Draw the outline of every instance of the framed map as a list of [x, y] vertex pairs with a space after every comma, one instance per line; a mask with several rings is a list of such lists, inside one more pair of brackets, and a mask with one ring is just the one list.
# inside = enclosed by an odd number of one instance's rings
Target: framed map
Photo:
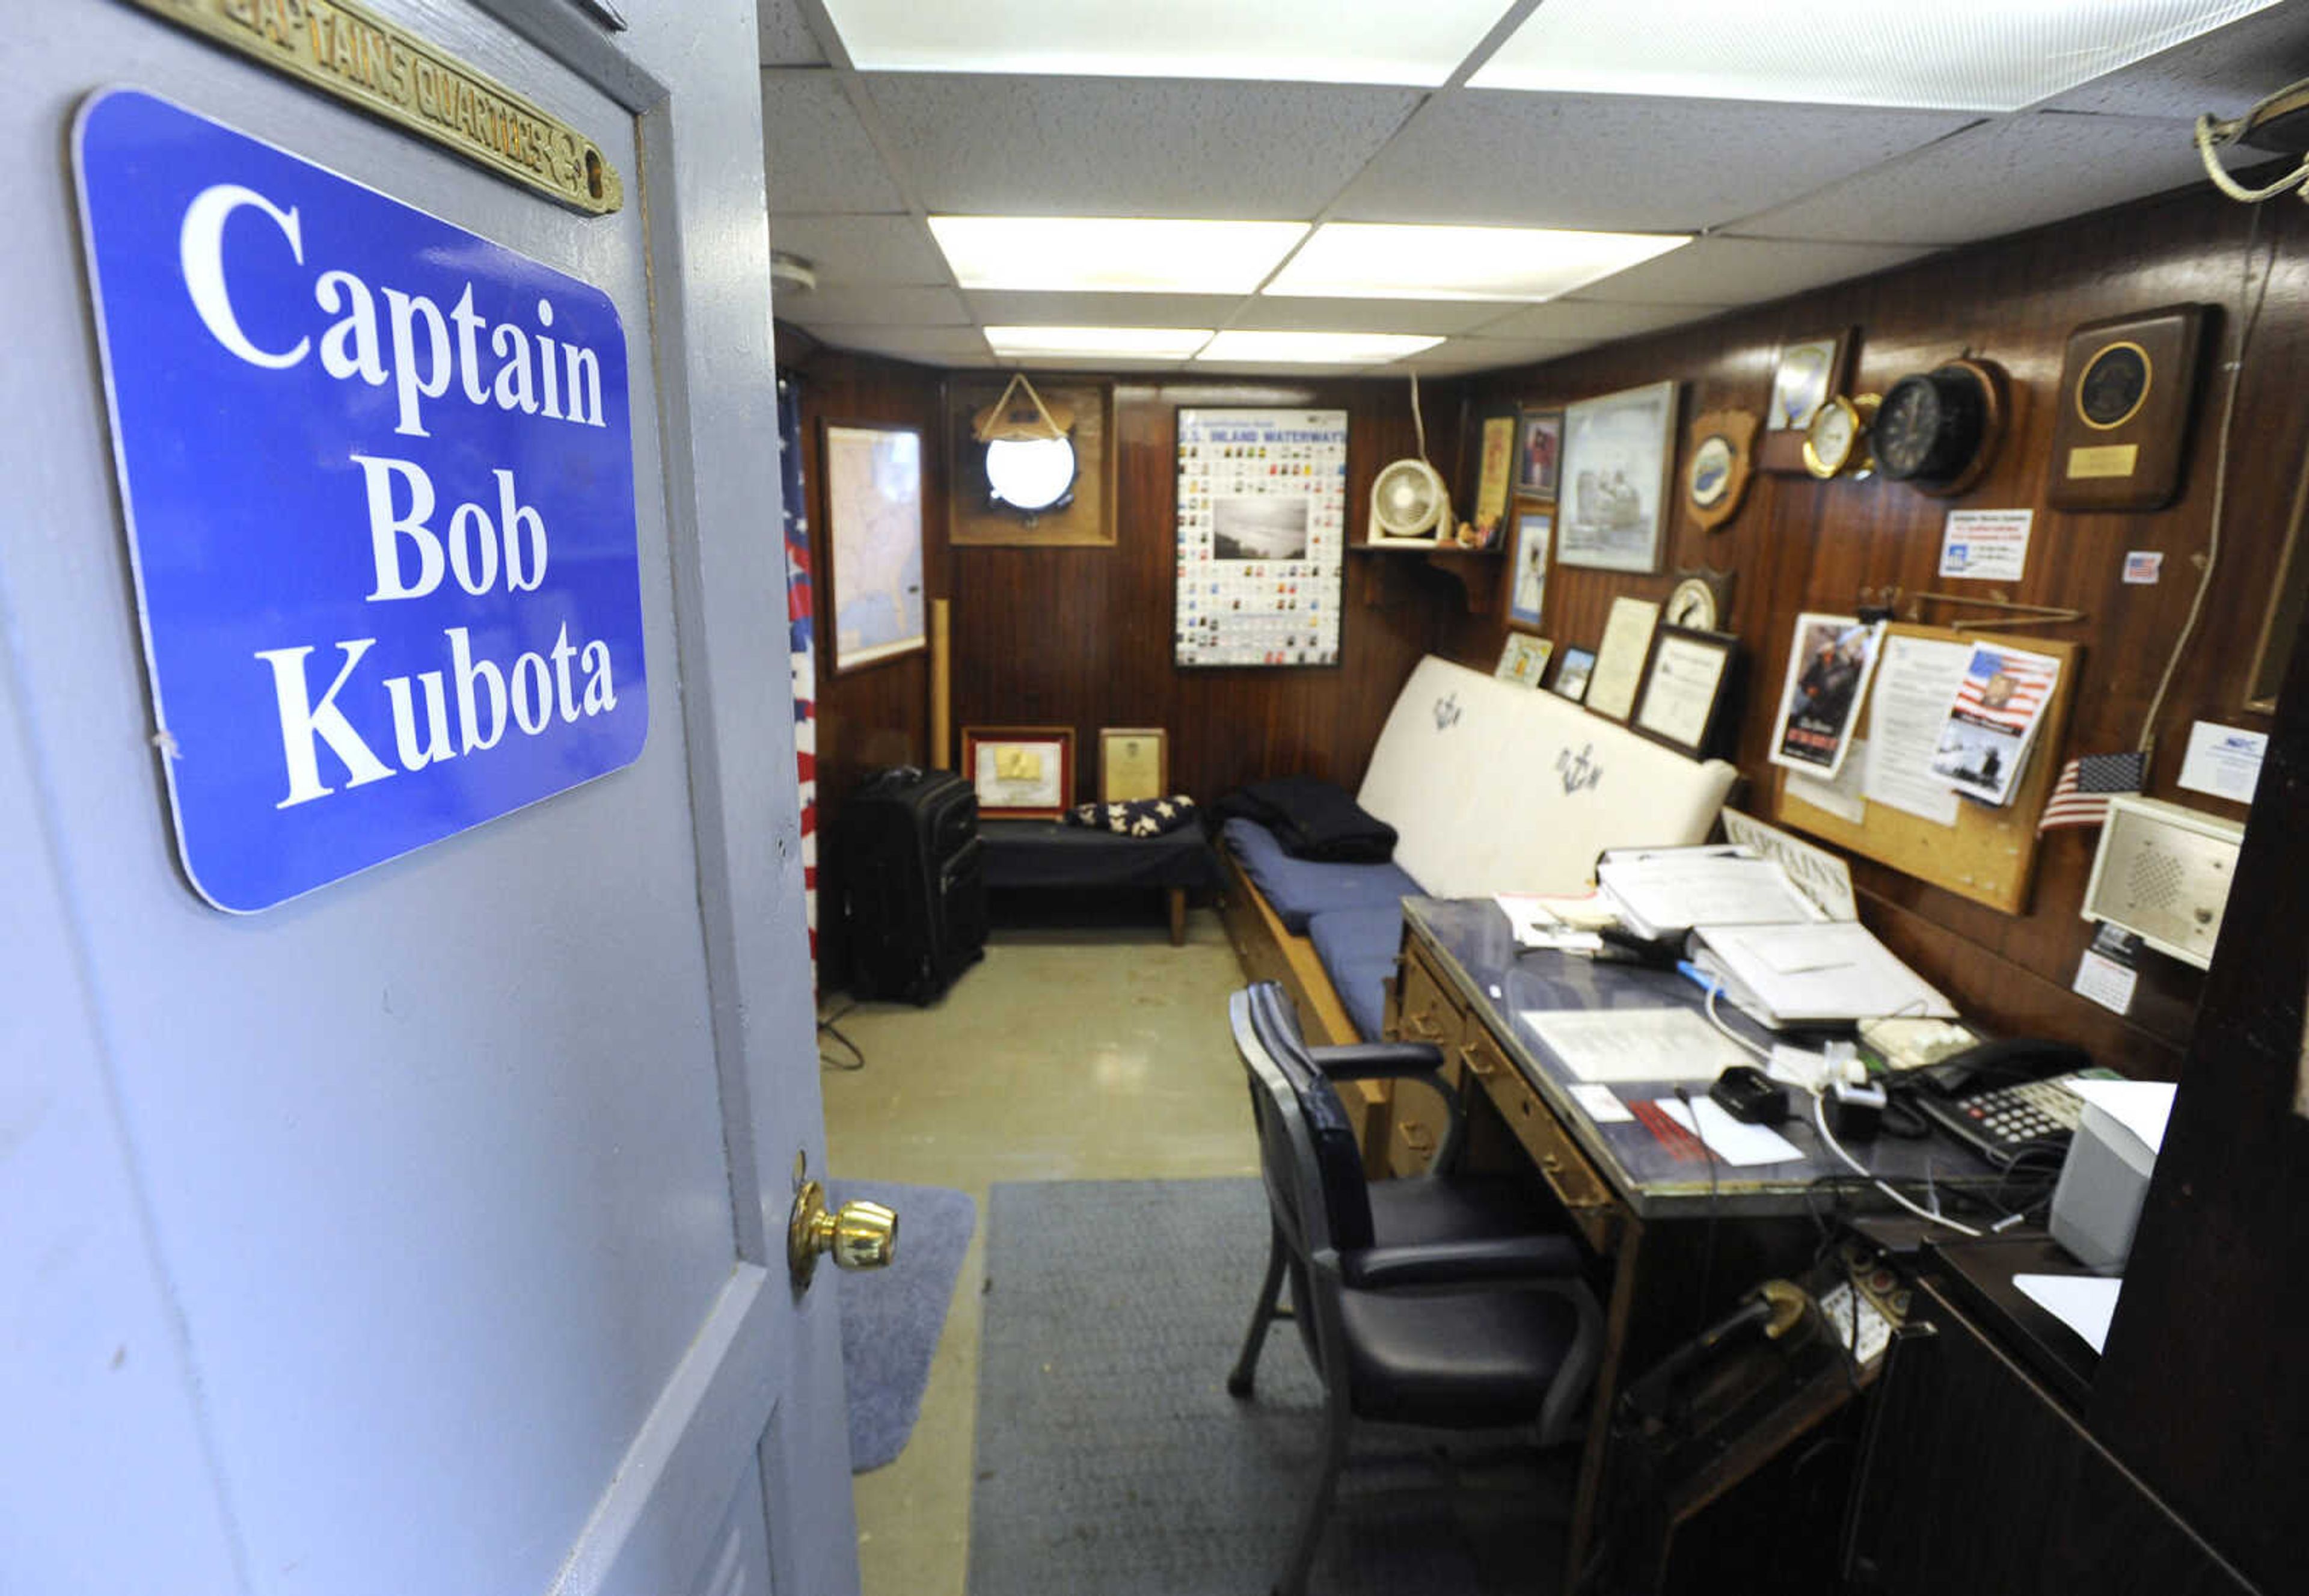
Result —
[[827, 586], [833, 671], [837, 674], [926, 648], [921, 434], [912, 428], [827, 422], [822, 426], [821, 448], [829, 555]]

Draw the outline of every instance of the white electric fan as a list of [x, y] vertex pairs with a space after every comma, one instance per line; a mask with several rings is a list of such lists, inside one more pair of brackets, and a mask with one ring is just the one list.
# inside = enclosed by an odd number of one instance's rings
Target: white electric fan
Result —
[[1379, 471], [1371, 490], [1370, 538], [1372, 542], [1439, 542], [1449, 541], [1452, 521], [1444, 479], [1426, 459], [1423, 423], [1419, 406], [1416, 374], [1411, 377], [1413, 413], [1419, 443], [1419, 456], [1393, 461]]

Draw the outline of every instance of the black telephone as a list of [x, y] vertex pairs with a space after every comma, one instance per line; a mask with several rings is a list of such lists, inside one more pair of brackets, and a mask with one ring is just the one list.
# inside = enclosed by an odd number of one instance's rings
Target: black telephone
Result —
[[2119, 1079], [2116, 1071], [2093, 1067], [2089, 1054], [2073, 1045], [2041, 1039], [2009, 1038], [1982, 1044], [1905, 1077], [1920, 1087], [1909, 1098], [1916, 1110], [1934, 1124], [1995, 1165], [2008, 1168], [2028, 1152], [2053, 1152], [2065, 1146], [2078, 1124], [2083, 1103], [2067, 1083], [2080, 1078]]

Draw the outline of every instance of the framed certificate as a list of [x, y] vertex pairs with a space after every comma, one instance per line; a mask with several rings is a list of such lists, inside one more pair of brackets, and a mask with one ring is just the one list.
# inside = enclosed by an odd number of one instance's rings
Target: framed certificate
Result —
[[1058, 819], [1070, 804], [1074, 789], [1074, 732], [1068, 727], [964, 727], [962, 732], [962, 765], [977, 795], [982, 819]]
[[1665, 625], [1656, 631], [1632, 724], [1637, 732], [1698, 759], [1715, 752], [1725, 724], [1738, 658], [1738, 640], [1732, 636]]
[[1613, 600], [1590, 677], [1586, 699], [1587, 707], [1615, 721], [1627, 722], [1631, 715], [1643, 678], [1660, 609], [1658, 603], [1621, 595]]
[[1167, 732], [1161, 728], [1108, 728], [1100, 730], [1100, 801], [1109, 803], [1169, 796], [1167, 765]]

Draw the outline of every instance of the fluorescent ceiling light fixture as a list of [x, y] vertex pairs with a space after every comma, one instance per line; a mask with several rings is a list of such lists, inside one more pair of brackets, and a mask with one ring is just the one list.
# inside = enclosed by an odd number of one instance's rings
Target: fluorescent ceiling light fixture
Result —
[[2028, 106], [2265, 8], [2275, 0], [1841, 0], [1826, 7], [1813, 0], [1547, 0], [1469, 80], [1473, 87], [2000, 112]]
[[1077, 326], [1003, 325], [985, 328], [986, 340], [995, 355], [1007, 360], [1052, 357], [1155, 360], [1181, 360], [1190, 357], [1212, 337], [1212, 329]]
[[1308, 230], [1303, 222], [1120, 218], [932, 216], [928, 224], [964, 289], [1125, 292], [1241, 293], [1254, 291]]
[[1291, 332], [1236, 330], [1218, 332], [1197, 358], [1200, 360], [1285, 364], [1377, 364], [1427, 350], [1443, 342], [1440, 335], [1365, 333]]
[[1508, 0], [1424, 0], [1414, 13], [1393, 0], [826, 0], [827, 13], [860, 70], [1219, 79], [1436, 86], [1442, 83], [1508, 11]]
[[1543, 300], [1572, 291], [1690, 242], [1686, 235], [1631, 234], [1532, 229], [1329, 222], [1319, 229], [1266, 291], [1282, 296], [1518, 301]]

